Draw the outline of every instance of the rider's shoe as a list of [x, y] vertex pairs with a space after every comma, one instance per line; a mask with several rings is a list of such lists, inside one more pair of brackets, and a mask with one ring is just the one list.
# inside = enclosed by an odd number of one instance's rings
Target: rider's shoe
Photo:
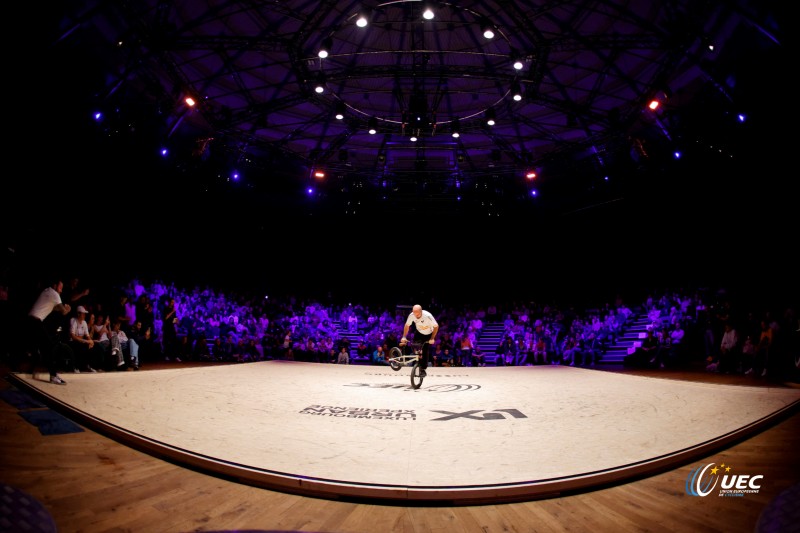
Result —
[[420, 377], [424, 377], [423, 378], [427, 376], [426, 370], [422, 369], [420, 371]]

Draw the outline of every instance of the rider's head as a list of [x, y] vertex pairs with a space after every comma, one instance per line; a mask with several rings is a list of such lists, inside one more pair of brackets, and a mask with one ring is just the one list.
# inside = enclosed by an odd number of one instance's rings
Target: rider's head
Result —
[[412, 310], [413, 315], [417, 318], [420, 318], [422, 315], [422, 307], [419, 305], [414, 305], [413, 309]]

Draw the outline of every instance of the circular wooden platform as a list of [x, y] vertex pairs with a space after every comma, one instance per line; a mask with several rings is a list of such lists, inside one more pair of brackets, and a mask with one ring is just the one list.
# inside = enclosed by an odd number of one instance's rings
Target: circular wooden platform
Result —
[[800, 404], [800, 391], [795, 389], [712, 384], [643, 377], [562, 366], [527, 367], [431, 368], [420, 390], [411, 389], [407, 367], [397, 372], [385, 367], [271, 361], [249, 364], [166, 369], [137, 372], [65, 375], [67, 386], [55, 386], [26, 374], [12, 374], [12, 380], [70, 418], [132, 446], [185, 465], [253, 485], [324, 498], [458, 504], [528, 500], [589, 489], [650, 474], [687, 463], [754, 432]]

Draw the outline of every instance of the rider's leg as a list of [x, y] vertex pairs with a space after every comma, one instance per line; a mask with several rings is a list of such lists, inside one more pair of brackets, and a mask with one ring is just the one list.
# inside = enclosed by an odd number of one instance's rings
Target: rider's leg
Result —
[[420, 360], [420, 366], [421, 370], [425, 370], [428, 366], [430, 347], [429, 341], [430, 339], [430, 335], [424, 335], [421, 340], [422, 344], [422, 356]]

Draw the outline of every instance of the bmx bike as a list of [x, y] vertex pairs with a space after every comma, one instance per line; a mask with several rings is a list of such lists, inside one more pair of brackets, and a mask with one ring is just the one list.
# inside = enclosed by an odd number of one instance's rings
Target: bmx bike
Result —
[[399, 371], [402, 367], [411, 366], [411, 384], [413, 389], [418, 389], [421, 385], [424, 379], [420, 365], [420, 360], [422, 356], [423, 343], [415, 343], [408, 341], [390, 349], [388, 362], [393, 371]]

